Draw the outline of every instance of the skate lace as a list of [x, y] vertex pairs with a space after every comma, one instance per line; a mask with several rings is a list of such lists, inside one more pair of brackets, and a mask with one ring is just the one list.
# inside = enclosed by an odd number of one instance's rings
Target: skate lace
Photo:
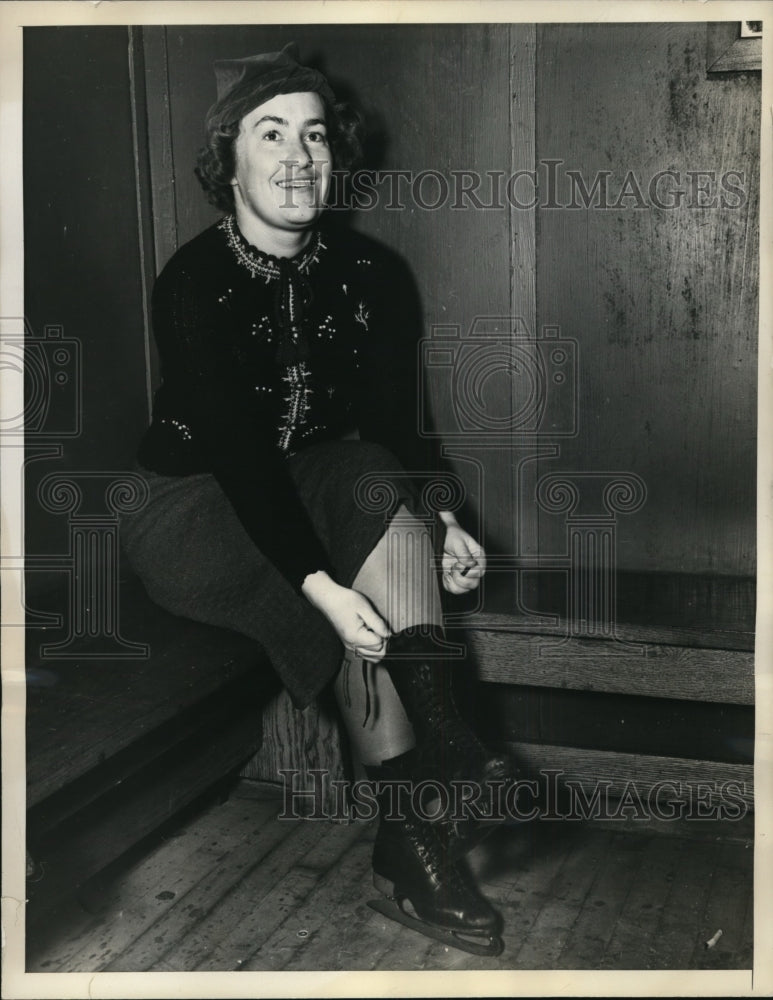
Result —
[[369, 719], [371, 712], [371, 694], [369, 680], [368, 662], [363, 659], [362, 664], [362, 673], [366, 699], [365, 708], [365, 716], [362, 725], [363, 729], [365, 727]]
[[405, 824], [406, 831], [410, 833], [416, 853], [422, 865], [430, 876], [438, 883], [454, 890], [462, 890], [467, 887], [458, 870], [449, 860], [446, 848], [435, 830], [419, 820], [406, 817]]
[[445, 746], [456, 754], [467, 756], [483, 761], [488, 755], [487, 750], [461, 717], [450, 689], [434, 690], [432, 684], [433, 674], [430, 666], [422, 664], [417, 671], [418, 676], [416, 681], [417, 699], [424, 714], [428, 729], [444, 736]]

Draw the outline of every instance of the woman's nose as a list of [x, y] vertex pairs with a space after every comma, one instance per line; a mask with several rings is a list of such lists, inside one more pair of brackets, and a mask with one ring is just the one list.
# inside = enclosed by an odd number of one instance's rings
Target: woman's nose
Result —
[[291, 145], [290, 148], [285, 150], [287, 159], [294, 163], [300, 163], [304, 164], [311, 163], [313, 159], [311, 147], [302, 137], [298, 137]]

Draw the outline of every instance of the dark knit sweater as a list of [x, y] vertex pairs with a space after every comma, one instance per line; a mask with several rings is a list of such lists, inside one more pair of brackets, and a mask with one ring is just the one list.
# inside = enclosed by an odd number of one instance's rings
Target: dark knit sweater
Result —
[[153, 326], [161, 361], [162, 383], [155, 396], [152, 423], [143, 439], [138, 456], [141, 466], [167, 475], [214, 474], [254, 543], [299, 591], [305, 575], [320, 569], [332, 570], [286, 469], [286, 457], [304, 447], [357, 430], [361, 439], [385, 445], [407, 469], [426, 469], [429, 456], [417, 434], [418, 342], [422, 330], [419, 300], [410, 273], [399, 258], [371, 240], [347, 230], [315, 231], [304, 252], [289, 260], [262, 254], [244, 240], [230, 215], [182, 247], [171, 259], [155, 283], [152, 305]]

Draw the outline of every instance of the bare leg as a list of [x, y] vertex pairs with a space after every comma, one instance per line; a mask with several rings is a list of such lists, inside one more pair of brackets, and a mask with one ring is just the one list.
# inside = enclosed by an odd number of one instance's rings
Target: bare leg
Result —
[[[499, 916], [476, 887], [470, 873], [457, 862], [467, 847], [455, 848], [458, 838], [455, 827], [444, 824], [435, 826], [409, 808], [403, 816], [386, 816], [381, 799], [395, 780], [416, 780], [416, 754], [409, 753], [416, 745], [416, 736], [386, 666], [369, 664], [370, 713], [365, 726], [367, 696], [360, 661], [350, 658], [339, 673], [334, 687], [356, 758], [376, 785], [381, 816], [373, 853], [374, 884], [390, 901], [370, 904], [378, 911], [402, 924], [407, 922], [403, 901], [408, 900], [416, 917], [407, 924], [414, 929], [476, 954], [496, 955], [502, 951]], [[352, 587], [367, 596], [397, 635], [396, 642], [412, 636], [404, 630], [423, 625], [443, 625], [440, 597], [433, 569], [431, 539], [421, 524], [402, 506], [356, 577]], [[433, 804], [424, 799], [424, 807], [431, 812]], [[420, 716], [416, 714], [417, 727], [421, 726]]]
[[[432, 543], [426, 527], [401, 505], [386, 531], [362, 566], [352, 586], [369, 598], [394, 632], [420, 624], [442, 624], [442, 612], [436, 578], [432, 566]], [[364, 727], [368, 694], [363, 677], [362, 660], [347, 653], [334, 685], [334, 691], [356, 756], [362, 764], [373, 765], [404, 753], [416, 745], [413, 730], [386, 669], [378, 664], [367, 664], [370, 714]]]

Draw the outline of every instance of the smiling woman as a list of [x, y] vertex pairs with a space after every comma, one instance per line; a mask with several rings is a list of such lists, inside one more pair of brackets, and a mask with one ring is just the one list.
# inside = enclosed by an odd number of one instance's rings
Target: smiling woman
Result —
[[[490, 754], [464, 722], [454, 703], [429, 526], [442, 535], [442, 584], [453, 595], [476, 589], [486, 569], [485, 552], [446, 509], [429, 518], [418, 498], [432, 496], [439, 466], [417, 433], [417, 341], [422, 332], [421, 311], [411, 275], [394, 253], [349, 230], [319, 229], [333, 168], [347, 167], [357, 147], [355, 119], [341, 115], [326, 79], [285, 51], [217, 63], [218, 99], [207, 117], [207, 144], [199, 159], [198, 175], [210, 199], [228, 214], [179, 250], [162, 270], [153, 292], [153, 325], [163, 369], [151, 423], [139, 450], [139, 465], [148, 485], [150, 504], [124, 520], [122, 537], [128, 557], [153, 599], [176, 614], [237, 630], [260, 641], [297, 707], [303, 708], [331, 682], [355, 753], [391, 807], [377, 837], [373, 858], [374, 882], [393, 901], [387, 915], [469, 952], [499, 954], [500, 918], [479, 891], [462, 857], [492, 824], [428, 821], [426, 808], [394, 804], [395, 790], [429, 779], [440, 797], [451, 782], [487, 784], [507, 777], [507, 762]], [[448, 499], [448, 480], [439, 481]]]
[[[239, 69], [233, 69], [233, 64], [246, 63], [246, 60], [221, 60], [216, 65], [219, 101], [210, 109], [207, 121], [207, 142], [199, 155], [196, 174], [212, 205], [224, 212], [232, 212], [234, 208], [234, 178], [236, 141], [243, 130], [242, 115], [246, 129], [246, 117], [254, 117], [256, 110], [244, 112], [245, 105], [238, 92]], [[284, 86], [296, 87], [296, 97], [305, 92], [322, 102], [323, 113], [321, 119], [329, 153], [338, 170], [347, 171], [358, 164], [362, 154], [360, 139], [360, 119], [355, 110], [345, 103], [337, 102], [324, 77], [309, 68], [299, 66], [283, 82]], [[268, 142], [276, 141], [276, 137], [271, 137]]]
[[235, 145], [235, 172], [232, 182], [237, 220], [242, 233], [250, 242], [278, 255], [293, 256], [307, 244], [310, 237], [309, 225], [317, 219], [324, 206], [330, 184], [332, 159], [327, 139], [323, 102], [316, 93], [296, 93], [276, 96], [244, 117]]

